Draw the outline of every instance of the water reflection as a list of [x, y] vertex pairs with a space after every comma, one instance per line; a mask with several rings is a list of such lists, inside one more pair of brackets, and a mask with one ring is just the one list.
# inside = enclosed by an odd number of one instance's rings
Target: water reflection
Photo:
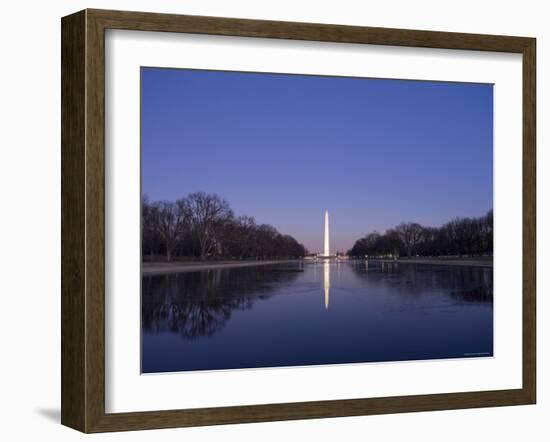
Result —
[[323, 265], [324, 283], [325, 310], [326, 309], [327, 311], [329, 306], [330, 292], [330, 265], [329, 261], [324, 261]]
[[351, 265], [356, 276], [372, 285], [382, 285], [391, 287], [393, 293], [402, 295], [423, 294], [429, 289], [441, 289], [453, 299], [459, 301], [468, 302], [493, 303], [493, 269], [488, 267], [477, 267], [471, 266], [457, 267], [441, 265], [420, 265], [392, 262], [369, 262], [365, 261], [364, 265], [359, 260]]
[[493, 355], [493, 272], [491, 268], [435, 266], [391, 263], [383, 266], [373, 262], [357, 261], [338, 262], [322, 261], [200, 271], [178, 274], [146, 276], [142, 278], [142, 371], [149, 372], [220, 369], [450, 358], [474, 354]]
[[143, 276], [142, 281], [142, 327], [145, 332], [166, 332], [179, 333], [182, 337], [194, 339], [203, 336], [210, 336], [222, 330], [234, 311], [250, 310], [256, 301], [269, 298], [274, 289], [286, 284], [290, 284], [303, 270], [296, 266], [274, 268], [267, 266], [252, 269], [248, 268], [236, 269], [217, 269], [177, 274]]

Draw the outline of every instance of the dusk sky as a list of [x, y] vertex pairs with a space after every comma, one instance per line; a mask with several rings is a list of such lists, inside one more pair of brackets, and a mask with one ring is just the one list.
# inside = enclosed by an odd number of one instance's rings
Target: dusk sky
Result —
[[438, 82], [170, 69], [142, 68], [142, 192], [152, 200], [174, 200], [196, 191], [215, 193], [227, 200], [236, 215], [253, 216], [258, 224], [271, 224], [283, 233], [292, 235], [312, 252], [322, 251], [324, 209], [329, 210], [331, 225], [331, 251], [347, 251], [357, 239], [374, 230], [383, 231], [403, 221], [414, 221], [425, 225], [438, 226], [457, 216], [481, 216], [493, 207], [493, 85]]

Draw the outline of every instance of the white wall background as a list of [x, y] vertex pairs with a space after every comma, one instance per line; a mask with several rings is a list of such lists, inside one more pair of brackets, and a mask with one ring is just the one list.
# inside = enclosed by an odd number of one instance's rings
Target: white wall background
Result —
[[245, 0], [128, 1], [106, 0], [53, 0], [46, 2], [21, 0], [3, 3], [1, 32], [0, 107], [0, 274], [2, 278], [0, 312], [0, 437], [6, 441], [36, 438], [60, 441], [84, 439], [83, 435], [59, 425], [60, 389], [60, 23], [60, 17], [87, 7], [358, 25], [533, 36], [538, 38], [538, 302], [539, 404], [533, 406], [286, 422], [96, 435], [95, 440], [208, 440], [213, 439], [278, 441], [285, 438], [327, 440], [392, 440], [453, 441], [476, 440], [547, 440], [550, 431], [547, 420], [550, 415], [550, 386], [547, 375], [550, 367], [550, 318], [545, 313], [550, 305], [545, 296], [550, 290], [550, 273], [544, 270], [550, 265], [550, 231], [543, 226], [550, 224], [550, 201], [545, 192], [550, 183], [550, 153], [544, 148], [550, 140], [550, 130], [544, 123], [550, 120], [550, 85], [544, 78], [550, 78], [550, 30], [545, 2], [528, 0], [510, 2], [505, 0], [447, 2], [422, 0], [377, 2], [342, 0], [328, 2], [308, 0], [249, 1]]

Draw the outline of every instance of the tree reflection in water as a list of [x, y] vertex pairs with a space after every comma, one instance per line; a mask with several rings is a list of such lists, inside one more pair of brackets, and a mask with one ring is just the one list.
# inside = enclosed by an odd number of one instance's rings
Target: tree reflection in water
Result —
[[360, 278], [368, 278], [370, 283], [391, 286], [392, 292], [405, 296], [424, 293], [427, 288], [440, 289], [447, 293], [453, 300], [461, 302], [472, 302], [484, 304], [493, 304], [493, 269], [488, 267], [429, 265], [422, 265], [403, 263], [388, 263], [357, 261], [352, 266], [355, 274]]
[[186, 273], [142, 276], [142, 331], [155, 333], [164, 332], [179, 333], [183, 338], [192, 339], [212, 335], [222, 330], [234, 311], [250, 309], [256, 301], [269, 298], [273, 291], [293, 282], [301, 272], [300, 263], [282, 266], [266, 266], [205, 270]]

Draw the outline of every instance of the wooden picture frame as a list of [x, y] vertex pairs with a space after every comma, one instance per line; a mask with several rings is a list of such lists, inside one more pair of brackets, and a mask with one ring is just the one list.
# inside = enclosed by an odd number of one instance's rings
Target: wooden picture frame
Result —
[[[86, 10], [62, 18], [62, 407], [61, 416], [62, 424], [84, 432], [98, 432], [331, 417], [528, 404], [535, 404], [536, 396], [536, 160], [535, 155], [536, 123], [535, 70], [536, 42], [534, 38], [316, 24], [100, 10]], [[105, 29], [153, 31], [381, 45], [517, 53], [523, 56], [523, 369], [523, 386], [518, 389], [290, 403], [109, 414], [105, 412], [105, 96]]]

